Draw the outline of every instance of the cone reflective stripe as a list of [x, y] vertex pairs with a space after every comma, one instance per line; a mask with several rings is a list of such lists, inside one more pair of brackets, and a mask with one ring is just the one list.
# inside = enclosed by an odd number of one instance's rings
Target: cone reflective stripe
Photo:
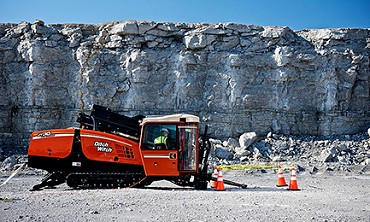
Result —
[[278, 176], [277, 185], [276, 185], [277, 187], [288, 186], [283, 175], [283, 171], [279, 163], [278, 168]]
[[294, 167], [292, 167], [291, 177], [289, 185], [288, 190], [301, 190], [298, 187], [297, 181], [296, 178], [296, 172]]
[[220, 168], [218, 172], [217, 183], [216, 190], [219, 191], [224, 191], [225, 189], [223, 180], [222, 176], [222, 172]]
[[[218, 180], [218, 171], [216, 166], [214, 166], [214, 172], [213, 177], [217, 180]], [[216, 188], [217, 186], [217, 181], [216, 181], [212, 180], [211, 187], [212, 188]]]

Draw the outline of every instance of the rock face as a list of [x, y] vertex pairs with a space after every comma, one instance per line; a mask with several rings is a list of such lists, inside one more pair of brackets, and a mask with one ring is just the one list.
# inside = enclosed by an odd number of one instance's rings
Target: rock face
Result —
[[33, 23], [22, 22], [18, 24], [0, 24], [0, 147], [27, 147], [31, 131], [43, 129], [76, 126], [77, 112], [89, 110], [94, 103], [110, 107], [112, 110], [129, 115], [144, 114], [163, 114], [186, 112], [198, 115], [209, 125], [212, 135], [220, 138], [237, 137], [245, 132], [320, 135], [352, 134], [365, 131], [370, 125], [369, 98], [370, 74], [369, 67], [370, 29], [327, 29], [294, 31], [286, 27], [266, 27], [228, 23], [216, 24], [161, 23], [141, 21], [115, 22], [97, 25], [47, 25], [38, 20]]

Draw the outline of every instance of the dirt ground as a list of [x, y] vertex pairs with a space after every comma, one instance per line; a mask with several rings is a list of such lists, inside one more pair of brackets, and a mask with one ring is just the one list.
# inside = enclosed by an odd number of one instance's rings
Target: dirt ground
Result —
[[[352, 221], [370, 221], [370, 175], [353, 175], [349, 176], [339, 175], [313, 174], [305, 173], [297, 175], [297, 180], [300, 191], [289, 191], [285, 188], [276, 187], [277, 175], [273, 172], [262, 173], [258, 172], [253, 173], [245, 171], [224, 171], [224, 178], [230, 180], [247, 184], [249, 188], [243, 189], [226, 185], [226, 191], [215, 191], [211, 189], [199, 191], [188, 188], [182, 188], [166, 181], [159, 181], [154, 183], [146, 188], [138, 189], [134, 188], [91, 190], [73, 190], [64, 184], [54, 189], [47, 189], [40, 191], [29, 191], [32, 186], [40, 182], [42, 176], [30, 175], [18, 175], [0, 189], [0, 221], [213, 221]], [[289, 183], [289, 173], [284, 173], [285, 179]], [[6, 175], [1, 175], [0, 183], [6, 180]]]

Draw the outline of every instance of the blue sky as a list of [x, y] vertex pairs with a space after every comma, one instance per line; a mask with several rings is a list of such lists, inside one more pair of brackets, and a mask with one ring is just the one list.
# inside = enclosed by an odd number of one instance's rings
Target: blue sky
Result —
[[60, 0], [56, 1], [50, 0], [0, 0], [0, 23], [18, 23], [22, 21], [32, 22], [36, 19], [41, 19], [47, 24], [72, 23], [98, 24], [111, 21], [136, 20], [142, 20], [195, 23], [205, 22], [210, 23], [231, 22], [245, 24], [252, 24], [266, 26], [288, 26], [295, 30], [318, 28], [370, 28], [370, 0], [126, 0]]

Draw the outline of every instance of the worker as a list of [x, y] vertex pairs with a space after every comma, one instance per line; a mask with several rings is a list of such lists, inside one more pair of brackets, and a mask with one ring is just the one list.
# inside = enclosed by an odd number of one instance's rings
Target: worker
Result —
[[158, 149], [164, 149], [162, 148], [169, 149], [170, 149], [168, 138], [169, 132], [166, 128], [163, 128], [161, 129], [162, 135], [158, 137], [154, 140], [154, 143], [156, 148], [158, 144], [160, 148]]

